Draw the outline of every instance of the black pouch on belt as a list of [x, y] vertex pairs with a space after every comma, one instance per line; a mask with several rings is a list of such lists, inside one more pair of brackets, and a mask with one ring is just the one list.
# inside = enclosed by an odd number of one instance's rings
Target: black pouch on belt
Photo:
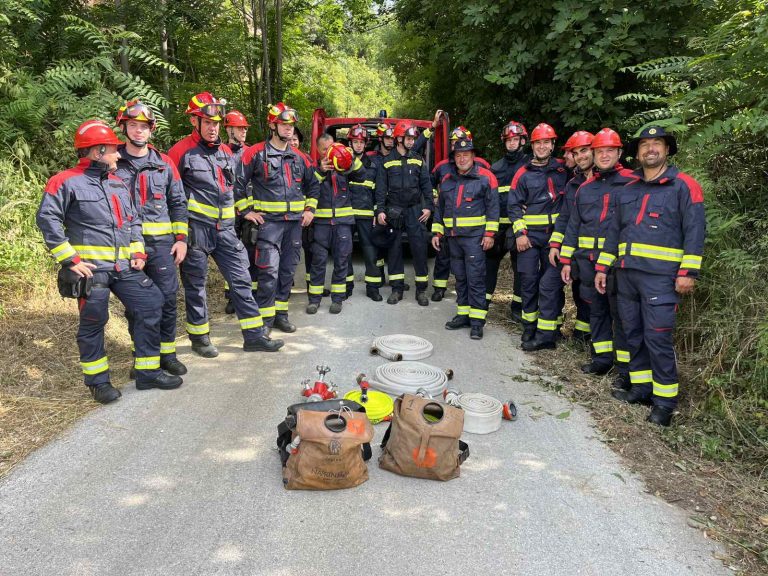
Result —
[[259, 233], [259, 225], [256, 223], [249, 220], [244, 220], [242, 224], [241, 236], [240, 238], [243, 244], [251, 246], [256, 246], [257, 244]]
[[387, 222], [391, 228], [397, 230], [401, 230], [403, 227], [403, 209], [398, 206], [386, 206], [386, 212]]
[[59, 293], [62, 297], [75, 299], [80, 298], [87, 298], [91, 292], [93, 282], [93, 278], [81, 277], [67, 267], [62, 267], [59, 271], [57, 277], [57, 284]]

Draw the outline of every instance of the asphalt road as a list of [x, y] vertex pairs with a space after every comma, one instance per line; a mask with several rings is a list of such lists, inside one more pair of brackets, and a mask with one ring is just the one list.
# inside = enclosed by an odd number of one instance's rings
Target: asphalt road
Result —
[[[599, 440], [586, 412], [532, 383], [515, 380], [526, 360], [502, 328], [489, 326], [483, 341], [470, 341], [467, 330], [447, 332], [442, 325], [456, 310], [453, 298], [425, 309], [416, 305], [413, 289], [397, 307], [369, 301], [361, 284], [338, 317], [328, 314], [329, 298], [316, 316], [305, 315], [306, 295], [299, 289], [291, 298], [291, 319], [300, 327], [279, 354], [243, 353], [236, 320], [230, 317], [213, 322], [213, 336], [222, 353], [215, 361], [193, 357], [185, 344], [179, 352], [191, 371], [178, 391], [137, 391], [129, 386], [120, 401], [91, 413], [60, 439], [39, 450], [0, 483], [0, 576], [216, 575], [437, 574], [594, 575], [700, 575], [731, 574], [713, 556], [719, 548], [686, 524], [685, 513], [646, 493], [643, 486]], [[334, 492], [292, 492], [282, 488], [280, 461], [275, 447], [276, 428], [289, 404], [299, 401], [300, 384], [320, 362], [333, 368], [329, 378], [344, 391], [351, 389], [358, 371], [372, 373], [382, 359], [368, 355], [368, 346], [375, 336], [394, 333], [417, 333], [435, 343], [435, 354], [425, 362], [456, 371], [454, 383], [464, 391], [478, 391], [517, 402], [521, 418], [486, 436], [464, 435], [472, 453], [458, 479], [445, 483], [405, 478], [380, 470], [375, 462], [380, 450], [376, 445], [368, 482], [354, 489]], [[386, 424], [376, 425], [376, 441], [382, 437]]]

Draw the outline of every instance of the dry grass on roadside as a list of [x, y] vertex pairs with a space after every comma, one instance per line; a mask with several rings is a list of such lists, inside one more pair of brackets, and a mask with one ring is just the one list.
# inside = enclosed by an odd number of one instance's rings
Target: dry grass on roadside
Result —
[[[689, 416], [693, 411], [693, 400], [683, 395], [674, 426], [666, 431], [646, 422], [648, 408], [623, 405], [610, 396], [612, 375], [601, 378], [590, 377], [580, 372], [580, 366], [588, 361], [588, 349], [576, 342], [558, 346], [556, 351], [543, 351], [530, 355], [537, 368], [526, 375], [528, 380], [536, 382], [587, 408], [602, 434], [601, 440], [623, 457], [628, 468], [643, 477], [650, 492], [684, 509], [689, 515], [689, 525], [700, 530], [708, 537], [726, 544], [731, 555], [720, 559], [728, 566], [740, 573], [755, 576], [768, 575], [768, 482], [739, 467], [738, 463], [718, 462], [706, 458], [694, 448], [698, 431]], [[509, 305], [511, 301], [509, 263], [505, 260], [495, 297], [489, 313], [489, 321], [508, 330], [514, 346], [519, 346], [520, 329], [509, 320]], [[566, 334], [571, 331], [572, 321], [566, 321]], [[685, 391], [685, 373], [681, 379]]]

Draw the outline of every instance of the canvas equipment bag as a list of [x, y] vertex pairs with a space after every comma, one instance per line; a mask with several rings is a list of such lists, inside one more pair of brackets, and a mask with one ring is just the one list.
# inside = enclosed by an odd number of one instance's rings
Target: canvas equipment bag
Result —
[[463, 429], [464, 413], [462, 409], [431, 399], [409, 394], [404, 394], [395, 400], [391, 424], [381, 444], [383, 451], [379, 459], [380, 468], [406, 476], [446, 481], [458, 477], [460, 473], [460, 464], [464, 462], [469, 455], [468, 445], [460, 440]]
[[283, 469], [283, 481], [286, 489], [326, 490], [356, 487], [368, 479], [368, 471], [364, 456], [363, 445], [370, 443], [374, 433], [373, 428], [365, 412], [354, 411], [348, 407], [333, 411], [299, 410], [296, 417], [296, 428], [292, 435], [293, 439], [300, 438], [300, 442], [294, 453], [290, 453]]

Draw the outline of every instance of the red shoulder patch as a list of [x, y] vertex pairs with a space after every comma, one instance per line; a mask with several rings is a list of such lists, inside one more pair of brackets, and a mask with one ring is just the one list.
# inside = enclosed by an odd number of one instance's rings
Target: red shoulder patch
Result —
[[702, 203], [704, 200], [703, 191], [700, 185], [694, 178], [687, 174], [683, 172], [679, 172], [677, 176], [679, 178], [686, 184], [689, 190], [690, 196], [693, 203]]
[[312, 162], [308, 156], [303, 152], [297, 148], [293, 148], [293, 149], [300, 157], [303, 160], [306, 167], [309, 168], [312, 166]]
[[170, 148], [167, 155], [176, 167], [178, 168], [184, 155], [197, 144], [191, 136], [187, 136]]
[[478, 172], [479, 174], [488, 178], [490, 185], [494, 188], [498, 188], [498, 182], [496, 177], [491, 171], [486, 168], [482, 167], [478, 167]]
[[52, 195], [56, 195], [60, 187], [70, 178], [83, 174], [85, 170], [85, 165], [79, 165], [77, 166], [54, 175], [48, 181], [45, 188], [45, 193]]
[[484, 168], [489, 169], [491, 167], [489, 163], [484, 159], [480, 157], [475, 157], [475, 162]]
[[221, 144], [219, 148], [226, 154], [230, 156], [234, 155], [230, 147], [226, 144]]
[[520, 167], [513, 177], [511, 184], [511, 188], [516, 188], [517, 185], [521, 177], [527, 172], [527, 168], [524, 166]]
[[252, 146], [248, 147], [244, 152], [241, 158], [242, 164], [248, 164], [252, 161], [255, 156], [263, 150], [265, 146], [265, 142], [258, 142]]
[[177, 168], [175, 164], [167, 154], [161, 153], [160, 154], [161, 159], [171, 168], [173, 176], [174, 181], [177, 181], [181, 179], [180, 175]]
[[432, 173], [435, 174], [440, 167], [446, 165], [449, 161], [448, 159], [444, 159], [437, 163], [433, 168]]

